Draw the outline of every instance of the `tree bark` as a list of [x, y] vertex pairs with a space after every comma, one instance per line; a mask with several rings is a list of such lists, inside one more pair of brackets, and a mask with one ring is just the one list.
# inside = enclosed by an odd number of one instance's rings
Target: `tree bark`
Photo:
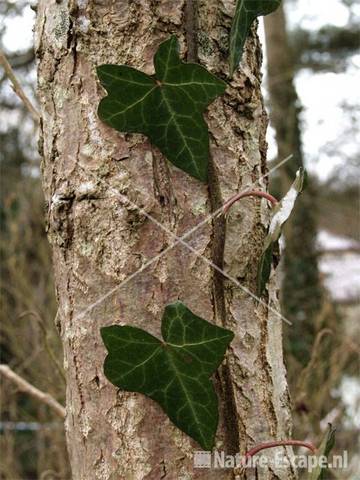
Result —
[[[39, 59], [38, 80], [42, 119], [43, 186], [47, 203], [48, 232], [53, 251], [61, 335], [63, 340], [67, 381], [67, 439], [73, 476], [75, 480], [234, 478], [236, 471], [193, 469], [193, 452], [200, 447], [172, 425], [158, 405], [142, 395], [118, 391], [104, 377], [102, 368], [105, 352], [98, 332], [101, 326], [117, 323], [132, 324], [160, 337], [161, 316], [166, 303], [180, 299], [199, 316], [232, 329], [236, 335], [226, 360], [215, 379], [220, 407], [220, 420], [216, 448], [231, 453], [245, 451], [260, 442], [287, 438], [290, 433], [289, 403], [281, 345], [281, 320], [237, 287], [214, 272], [209, 265], [179, 245], [90, 310], [91, 305], [173, 242], [173, 238], [116, 195], [115, 190], [134, 202], [176, 235], [181, 235], [198, 223], [223, 201], [249, 183], [257, 183], [266, 170], [266, 120], [260, 90], [261, 51], [255, 32], [250, 35], [240, 72], [230, 84], [225, 96], [214, 102], [207, 115], [211, 136], [212, 168], [209, 188], [174, 167], [141, 135], [119, 134], [99, 121], [96, 112], [99, 101], [104, 94], [96, 78], [95, 66], [106, 63], [127, 64], [153, 74], [152, 60], [159, 43], [174, 33], [180, 40], [184, 58], [197, 59], [218, 77], [226, 78], [228, 35], [235, 2], [211, 0], [189, 1], [152, 0], [124, 1], [56, 1], [39, 0], [35, 47]], [[268, 210], [265, 202], [246, 200], [232, 208], [226, 227], [223, 218], [207, 224], [187, 240], [196, 250], [237, 278], [248, 289], [255, 291], [257, 265], [268, 221]], [[273, 467], [258, 471], [256, 479], [292, 479], [296, 474], [289, 468], [280, 469]], [[268, 303], [278, 309], [276, 285], [272, 282], [268, 294]], [[246, 478], [254, 478], [255, 472], [248, 472]], [[265, 453], [271, 457], [276, 450]]]

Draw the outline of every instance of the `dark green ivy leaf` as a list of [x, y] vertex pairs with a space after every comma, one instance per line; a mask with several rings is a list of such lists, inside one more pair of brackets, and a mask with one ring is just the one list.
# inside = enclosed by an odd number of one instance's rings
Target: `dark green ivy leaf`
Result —
[[196, 316], [181, 301], [166, 306], [162, 321], [163, 342], [141, 329], [129, 326], [112, 326], [101, 328], [101, 334], [105, 345], [109, 353], [105, 360], [104, 371], [107, 378], [115, 385], [123, 390], [143, 393], [158, 402], [175, 425], [198, 442], [202, 448], [209, 450], [213, 447], [218, 421], [218, 403], [213, 385], [209, 377], [214, 373], [222, 361], [226, 350], [234, 335], [231, 331], [216, 326]]
[[[334, 446], [335, 442], [335, 434], [336, 430], [335, 430], [330, 423], [328, 426], [328, 430], [325, 435], [318, 450], [318, 457], [324, 457], [328, 458], [329, 455]], [[318, 464], [311, 473], [310, 480], [325, 480], [325, 475], [327, 468], [322, 468]]]
[[266, 15], [276, 10], [280, 4], [281, 0], [237, 0], [234, 19], [233, 20], [230, 36], [230, 75], [231, 77], [239, 64], [242, 56], [244, 45], [253, 21], [259, 16]]
[[272, 254], [274, 247], [277, 243], [281, 235], [282, 229], [284, 225], [290, 216], [296, 202], [296, 199], [303, 189], [305, 175], [305, 171], [303, 169], [299, 169], [296, 174], [296, 177], [291, 187], [282, 200], [274, 207], [270, 223], [269, 230], [264, 242], [263, 252], [260, 259], [257, 276], [257, 283], [258, 287], [257, 292], [258, 296], [261, 296], [270, 277], [272, 260]]
[[155, 77], [149, 76], [142, 72], [128, 66], [112, 65], [102, 65], [96, 69], [101, 83], [108, 92], [108, 96], [101, 100], [98, 111], [100, 119], [120, 132], [144, 133], [174, 165], [200, 180], [206, 182], [208, 175], [209, 138], [207, 125], [203, 117], [204, 110], [216, 97], [224, 93], [226, 84], [199, 65], [183, 63], [180, 59], [177, 37], [173, 36], [160, 45], [154, 57]]

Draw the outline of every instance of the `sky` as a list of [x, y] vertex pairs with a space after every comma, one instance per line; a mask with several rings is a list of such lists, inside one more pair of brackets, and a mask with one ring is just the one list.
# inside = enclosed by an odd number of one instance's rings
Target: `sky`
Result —
[[[360, 111], [360, 53], [350, 59], [346, 72], [342, 73], [324, 72], [315, 74], [310, 71], [304, 69], [296, 77], [296, 87], [303, 109], [301, 116], [304, 154], [307, 169], [323, 181], [329, 178], [337, 167], [344, 165], [346, 169], [346, 159], [358, 151], [360, 143], [360, 113], [356, 114], [358, 122], [356, 126], [352, 117], [344, 112], [340, 105], [346, 102], [359, 107], [358, 112]], [[327, 24], [341, 27], [347, 24], [349, 17], [349, 11], [340, 0], [300, 0], [295, 1], [288, 0], [286, 3], [288, 27], [292, 29], [299, 25], [311, 30], [316, 30]], [[7, 29], [4, 38], [4, 46], [10, 50], [19, 50], [28, 48], [33, 40], [33, 27], [35, 14], [28, 5], [24, 10], [23, 15], [12, 18], [6, 20]], [[277, 152], [274, 137], [274, 131], [270, 128], [268, 132], [269, 148], [268, 159], [276, 158]], [[330, 154], [334, 144], [338, 146], [340, 137], [342, 143], [336, 155]], [[353, 6], [353, 13], [360, 16], [360, 3]], [[258, 31], [264, 45], [264, 35], [262, 23]]]

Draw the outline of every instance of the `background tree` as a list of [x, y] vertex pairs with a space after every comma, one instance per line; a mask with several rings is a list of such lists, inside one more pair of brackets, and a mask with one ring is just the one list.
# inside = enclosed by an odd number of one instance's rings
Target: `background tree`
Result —
[[[320, 282], [316, 246], [317, 227], [316, 222], [316, 199], [312, 182], [308, 177], [305, 189], [298, 201], [294, 213], [284, 229], [285, 249], [283, 267], [282, 294], [282, 304], [284, 312], [293, 323], [292, 328], [288, 330], [289, 337], [287, 346], [291, 354], [297, 359], [300, 364], [305, 365], [309, 360], [310, 349], [313, 342], [315, 329], [315, 318], [321, 308], [323, 292]], [[301, 142], [299, 115], [300, 106], [293, 79], [294, 63], [289, 45], [286, 29], [284, 8], [281, 4], [276, 12], [264, 18], [266, 38], [268, 83], [271, 109], [271, 120], [276, 132], [276, 141], [280, 158], [286, 158], [292, 154], [292, 160], [287, 162], [282, 170], [281, 183], [281, 191], [286, 193], [298, 168], [304, 168], [304, 163]]]
[[[285, 333], [286, 364], [288, 369], [290, 389], [294, 404], [294, 433], [301, 438], [312, 430], [314, 435], [321, 434], [321, 421], [331, 411], [339, 411], [344, 408], [341, 398], [333, 396], [334, 389], [339, 388], [344, 374], [353, 363], [356, 348], [348, 342], [346, 314], [338, 308], [325, 290], [319, 267], [320, 256], [325, 254], [319, 249], [318, 236], [321, 228], [337, 234], [346, 232], [355, 239], [354, 230], [359, 227], [353, 216], [351, 202], [341, 201], [345, 197], [344, 188], [356, 204], [354, 184], [344, 179], [344, 174], [350, 176], [356, 169], [356, 152], [354, 158], [346, 158], [346, 168], [339, 169], [336, 185], [332, 179], [322, 185], [311, 175], [284, 232], [285, 245], [281, 296], [283, 311], [294, 324]], [[302, 107], [295, 88], [295, 75], [303, 68], [319, 71], [338, 71], [346, 68], [346, 60], [353, 54], [359, 43], [352, 17], [347, 28], [325, 26], [318, 32], [304, 30], [298, 27], [293, 31], [287, 30], [284, 3], [278, 10], [264, 18], [267, 56], [267, 70], [271, 121], [276, 133], [276, 142], [280, 159], [293, 154], [292, 160], [287, 163], [272, 188], [279, 193], [287, 190], [296, 169], [307, 165], [303, 154], [300, 116]], [[340, 155], [343, 138], [335, 145], [329, 145], [327, 151], [329, 156]], [[339, 441], [339, 451], [346, 446]]]

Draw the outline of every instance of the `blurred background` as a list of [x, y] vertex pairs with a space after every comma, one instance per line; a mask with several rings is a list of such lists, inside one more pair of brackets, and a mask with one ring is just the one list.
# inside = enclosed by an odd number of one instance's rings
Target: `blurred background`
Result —
[[[283, 255], [280, 266], [282, 281], [281, 298], [283, 313], [293, 322], [292, 326], [284, 325], [284, 347], [293, 408], [294, 425], [293, 438], [319, 443], [329, 422], [337, 428], [335, 453], [348, 449], [350, 462], [348, 470], [329, 472], [326, 478], [360, 479], [360, 355], [360, 224], [359, 220], [360, 128], [360, 3], [356, 0], [326, 0], [326, 4], [312, 0], [284, 0], [284, 7], [260, 23], [259, 33], [265, 50], [264, 73], [264, 94], [271, 121], [268, 133], [270, 167], [292, 154], [292, 159], [270, 177], [270, 190], [279, 198], [286, 192], [299, 166], [305, 166], [308, 172], [308, 185], [286, 227], [283, 240]], [[12, 90], [3, 70], [0, 66], [0, 162], [1, 174], [0, 215], [1, 233], [0, 250], [2, 269], [0, 283], [1, 306], [0, 331], [1, 360], [34, 386], [50, 394], [64, 405], [65, 386], [60, 339], [55, 326], [56, 308], [50, 251], [47, 241], [44, 201], [41, 191], [40, 160], [37, 150], [37, 131], [31, 117]], [[15, 384], [1, 377], [0, 480], [70, 479], [62, 421], [52, 410], [17, 389]], [[0, 0], [0, 45], [27, 94], [35, 104], [36, 69], [33, 48], [33, 28], [36, 6], [25, 0]]]

